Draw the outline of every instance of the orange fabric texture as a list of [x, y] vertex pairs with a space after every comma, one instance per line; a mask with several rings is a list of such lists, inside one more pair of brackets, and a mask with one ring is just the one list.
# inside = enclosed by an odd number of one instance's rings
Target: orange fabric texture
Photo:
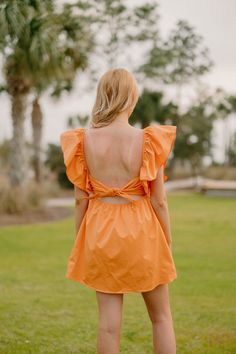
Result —
[[[68, 179], [76, 186], [89, 193], [89, 203], [72, 248], [67, 267], [66, 277], [79, 282], [95, 290], [110, 293], [125, 293], [147, 291], [152, 289], [159, 284], [167, 283], [175, 279], [177, 275], [175, 266], [171, 251], [167, 243], [163, 230], [152, 206], [150, 199], [149, 181], [154, 180], [157, 174], [158, 168], [163, 165], [165, 167], [170, 153], [173, 147], [176, 135], [176, 126], [170, 125], [153, 125], [143, 129], [144, 135], [142, 155], [142, 163], [139, 175], [121, 188], [110, 188], [90, 175], [84, 152], [84, 128], [71, 129], [62, 133], [60, 139]], [[99, 200], [98, 197], [111, 196], [121, 196], [128, 199], [130, 203], [120, 204], [113, 204]], [[143, 195], [140, 199], [132, 199], [132, 195]], [[164, 180], [169, 179], [164, 173]]]

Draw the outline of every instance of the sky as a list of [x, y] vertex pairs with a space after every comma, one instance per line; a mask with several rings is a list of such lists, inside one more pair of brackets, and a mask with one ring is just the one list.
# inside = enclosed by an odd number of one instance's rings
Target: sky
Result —
[[[198, 34], [204, 36], [204, 44], [210, 49], [210, 55], [214, 62], [214, 67], [209, 74], [204, 77], [204, 82], [212, 88], [220, 87], [228, 92], [236, 95], [236, 44], [235, 40], [236, 30], [236, 0], [217, 1], [213, 0], [158, 0], [161, 19], [160, 20], [160, 27], [163, 35], [167, 34], [174, 25], [178, 19], [184, 19], [194, 26]], [[75, 90], [69, 95], [65, 94], [60, 101], [56, 102], [45, 96], [41, 100], [44, 116], [44, 123], [43, 146], [50, 142], [58, 143], [60, 133], [67, 128], [66, 123], [68, 116], [78, 113], [90, 113], [95, 96], [95, 89], [88, 94], [84, 94], [84, 88], [85, 78], [80, 75], [76, 82]], [[10, 104], [9, 99], [6, 94], [0, 94], [1, 117], [0, 122], [0, 140], [11, 137]], [[216, 144], [214, 151], [215, 158], [220, 162], [222, 159], [222, 147], [224, 136], [224, 125], [218, 121], [214, 128], [214, 140]], [[26, 137], [31, 140], [30, 115], [30, 108], [27, 113], [26, 126]], [[236, 130], [235, 116], [229, 119], [228, 123], [232, 130]], [[129, 0], [129, 4], [141, 4], [145, 1], [139, 0]]]

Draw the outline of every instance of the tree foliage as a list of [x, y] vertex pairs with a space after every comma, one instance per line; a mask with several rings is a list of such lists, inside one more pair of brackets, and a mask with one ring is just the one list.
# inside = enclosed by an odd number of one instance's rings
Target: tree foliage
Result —
[[161, 92], [151, 91], [145, 88], [134, 110], [130, 119], [130, 123], [133, 124], [137, 123], [141, 123], [142, 128], [143, 128], [149, 125], [154, 121], [158, 122], [161, 124], [172, 124], [175, 122], [176, 112], [177, 107], [172, 102], [164, 103], [164, 94]]
[[[224, 121], [233, 111], [233, 108], [231, 104], [231, 98], [222, 90], [217, 89], [213, 94], [200, 96], [196, 102], [192, 103], [186, 111], [178, 117], [179, 122], [177, 139], [175, 146], [175, 157], [181, 160], [188, 160], [192, 167], [194, 174], [202, 165], [202, 158], [208, 156], [213, 160], [212, 150], [215, 146], [213, 142], [212, 136], [214, 124], [215, 121], [220, 119]], [[224, 135], [229, 132], [224, 131]], [[227, 148], [226, 150], [226, 156], [227, 154]]]
[[90, 71], [92, 80], [96, 81], [101, 72], [106, 70], [111, 67], [123, 65], [130, 68], [134, 72], [138, 73], [138, 67], [140, 64], [140, 60], [131, 60], [133, 52], [133, 48], [138, 45], [143, 44], [144, 46], [152, 41], [156, 41], [159, 37], [159, 31], [158, 27], [159, 21], [158, 5], [154, 2], [147, 2], [141, 5], [130, 6], [125, 0], [103, 0], [99, 1], [91, 0], [86, 2], [90, 8], [90, 18], [91, 22], [90, 27], [94, 34], [95, 38], [95, 50], [91, 57], [91, 64]]
[[65, 167], [63, 159], [63, 156], [61, 152], [61, 148], [59, 145], [50, 143], [47, 147], [45, 164], [50, 170], [56, 174], [58, 183], [62, 187], [71, 189], [72, 187], [73, 189], [73, 184], [69, 181], [66, 174]]
[[181, 20], [177, 22], [175, 29], [174, 27], [170, 33], [167, 40], [161, 39], [158, 42], [153, 40], [153, 46], [150, 50], [146, 62], [140, 66], [139, 71], [144, 73], [146, 77], [156, 79], [160, 82], [166, 84], [176, 84], [180, 85], [189, 83], [192, 80], [201, 76], [208, 72], [212, 66], [213, 62], [209, 57], [209, 51], [204, 45], [202, 36], [198, 35], [193, 27], [186, 21]]
[[[25, 179], [26, 163], [24, 129], [24, 125], [28, 94], [35, 91], [38, 95], [50, 87], [54, 87], [54, 91], [58, 94], [65, 88], [72, 87], [72, 83], [78, 68], [83, 69], [87, 66], [88, 57], [93, 45], [93, 38], [84, 16], [80, 12], [74, 13], [70, 6], [64, 5], [62, 11], [58, 11], [53, 0], [40, 1], [36, 0], [32, 1], [28, 0], [19, 1], [13, 0], [3, 0], [0, 4], [0, 49], [2, 54], [5, 79], [5, 89], [11, 95], [13, 129], [12, 150], [10, 156], [11, 165], [10, 174], [11, 185], [16, 185], [22, 188]], [[37, 136], [42, 135], [37, 131]]]

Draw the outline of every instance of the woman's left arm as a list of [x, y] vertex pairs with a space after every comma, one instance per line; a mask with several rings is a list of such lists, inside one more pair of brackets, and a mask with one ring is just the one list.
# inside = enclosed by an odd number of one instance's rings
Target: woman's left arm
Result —
[[74, 186], [75, 198], [75, 230], [76, 234], [75, 238], [77, 236], [78, 232], [84, 216], [86, 212], [88, 205], [89, 200], [85, 198], [86, 199], [77, 199], [83, 196], [88, 196], [88, 193], [87, 193], [81, 189], [76, 186]]

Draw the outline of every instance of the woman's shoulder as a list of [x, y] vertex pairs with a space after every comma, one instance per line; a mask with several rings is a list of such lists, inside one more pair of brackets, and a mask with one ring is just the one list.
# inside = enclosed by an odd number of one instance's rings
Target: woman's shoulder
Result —
[[149, 143], [149, 142], [155, 147], [153, 148], [158, 150], [158, 151], [162, 150], [163, 152], [170, 149], [173, 145], [176, 135], [177, 127], [174, 125], [150, 125], [143, 129], [144, 130], [145, 142]]
[[177, 130], [177, 126], [173, 125], [169, 125], [165, 124], [166, 125], [157, 124], [153, 124], [143, 128], [144, 132], [150, 135], [156, 136], [157, 135], [168, 136], [172, 135], [171, 136], [175, 135]]
[[61, 147], [64, 157], [64, 161], [67, 166], [77, 154], [82, 156], [83, 152], [83, 128], [73, 128], [75, 129], [70, 129], [65, 131], [60, 134], [60, 143]]
[[177, 126], [173, 125], [169, 125], [165, 124], [166, 125], [156, 124], [152, 124], [143, 128], [133, 127], [135, 126], [130, 126], [131, 130], [136, 131], [138, 134], [142, 132], [147, 136], [148, 136], [155, 139], [156, 138], [161, 136], [166, 137], [175, 136], [176, 134]]
[[74, 129], [70, 129], [63, 131], [60, 135], [60, 142], [61, 140], [61, 139], [65, 139], [79, 137], [83, 133], [84, 129], [85, 128], [72, 128]]
[[83, 128], [73, 128], [75, 129], [70, 129], [65, 131], [61, 133], [59, 138], [61, 147], [64, 153], [65, 152], [68, 150], [75, 149], [79, 146], [77, 145], [82, 145], [83, 139]]
[[[143, 159], [143, 164], [141, 176], [141, 179], [145, 179], [150, 180], [155, 179], [157, 170], [160, 166], [165, 165], [174, 145], [176, 134], [177, 127], [173, 125], [151, 125], [144, 128], [144, 132], [145, 140], [144, 138]], [[164, 176], [164, 181], [169, 177]]]
[[174, 140], [175, 142], [177, 127], [174, 125], [158, 125], [154, 124], [144, 128], [145, 141], [147, 145], [151, 145], [153, 150], [157, 153], [161, 154], [165, 155], [170, 152], [170, 151], [173, 146]]
[[60, 142], [64, 160], [64, 162], [66, 169], [66, 173], [68, 178], [74, 185], [87, 192], [90, 190], [90, 186], [89, 182], [88, 171], [84, 157], [83, 146], [83, 136], [84, 128], [77, 128], [71, 129], [65, 131], [60, 134]]

